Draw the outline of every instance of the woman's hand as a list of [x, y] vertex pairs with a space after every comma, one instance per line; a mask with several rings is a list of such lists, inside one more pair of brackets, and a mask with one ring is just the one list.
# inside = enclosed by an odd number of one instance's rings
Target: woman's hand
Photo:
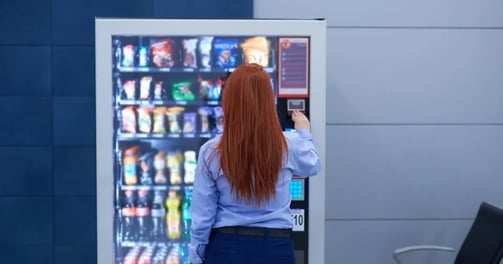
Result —
[[297, 110], [294, 110], [292, 113], [292, 120], [294, 123], [294, 125], [296, 130], [303, 129], [310, 129], [310, 123], [306, 116], [301, 112]]

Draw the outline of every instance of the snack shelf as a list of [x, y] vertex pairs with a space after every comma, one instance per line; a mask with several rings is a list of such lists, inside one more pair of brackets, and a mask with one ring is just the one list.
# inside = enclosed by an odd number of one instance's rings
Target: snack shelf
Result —
[[217, 136], [221, 134], [219, 133], [203, 133], [181, 134], [163, 134], [141, 133], [129, 134], [127, 133], [118, 133], [118, 140], [125, 140], [148, 139], [183, 139], [181, 138], [188, 139], [209, 139]]
[[130, 106], [128, 105], [141, 106], [205, 106], [203, 105], [212, 106], [218, 106], [220, 105], [220, 101], [216, 100], [202, 101], [194, 101], [172, 100], [126, 100], [120, 99], [122, 100], [118, 100], [119, 105]]
[[[119, 66], [118, 71], [123, 72], [149, 72], [147, 73], [156, 72], [185, 72], [194, 73], [192, 72], [201, 73], [223, 73], [232, 72], [236, 69], [234, 68], [213, 68], [209, 69], [187, 68], [168, 68], [146, 67], [120, 67]], [[273, 73], [276, 69], [272, 67], [267, 67], [263, 69], [269, 73]]]
[[188, 246], [188, 242], [148, 242], [130, 241], [123, 241], [122, 243], [121, 241], [121, 246], [126, 247], [167, 247], [180, 246], [180, 247], [184, 246]]
[[183, 189], [185, 190], [189, 189], [187, 190], [193, 189], [193, 185], [184, 184], [186, 185], [172, 185], [168, 186], [162, 185], [164, 186], [154, 185], [135, 185], [133, 186], [123, 185], [119, 188], [124, 191], [129, 190], [135, 191], [140, 190], [158, 190], [162, 191], [167, 190], [174, 190], [178, 191]]

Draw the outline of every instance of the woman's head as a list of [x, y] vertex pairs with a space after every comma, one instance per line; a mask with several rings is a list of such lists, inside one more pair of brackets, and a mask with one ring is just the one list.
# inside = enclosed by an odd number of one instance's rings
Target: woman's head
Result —
[[253, 200], [259, 204], [268, 200], [274, 196], [276, 183], [286, 149], [286, 141], [283, 135], [277, 114], [273, 89], [271, 85], [271, 79], [268, 73], [264, 71], [262, 67], [256, 64], [244, 64], [237, 68], [226, 81], [222, 99], [222, 105], [224, 113], [224, 131], [218, 147], [218, 151], [220, 155], [221, 167], [237, 197], [250, 202]]

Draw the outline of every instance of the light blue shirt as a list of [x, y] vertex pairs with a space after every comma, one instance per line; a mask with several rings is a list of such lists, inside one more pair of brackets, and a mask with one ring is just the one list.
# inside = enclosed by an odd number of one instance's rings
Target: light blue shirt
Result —
[[220, 136], [210, 140], [200, 147], [197, 169], [194, 182], [191, 209], [192, 220], [191, 233], [191, 239], [189, 247], [189, 255], [191, 263], [200, 263], [204, 261], [205, 250], [212, 229], [229, 226], [247, 226], [277, 228], [292, 228], [290, 207], [291, 199], [289, 186], [292, 176], [307, 177], [317, 175], [321, 169], [320, 159], [313, 143], [309, 129], [301, 129], [294, 132], [284, 133], [288, 147], [288, 153], [276, 184], [276, 195], [270, 201], [263, 204], [259, 207], [254, 204], [236, 199], [226, 178], [223, 174], [217, 175], [219, 168], [219, 159], [217, 154], [211, 161], [210, 157], [216, 150]]

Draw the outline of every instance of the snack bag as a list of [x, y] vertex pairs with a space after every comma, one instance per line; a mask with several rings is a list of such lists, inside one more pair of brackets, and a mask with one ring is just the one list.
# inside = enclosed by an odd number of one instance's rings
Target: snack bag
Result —
[[195, 100], [195, 96], [191, 89], [192, 83], [190, 82], [177, 82], [172, 84], [172, 93], [174, 100], [193, 101]]
[[244, 55], [245, 63], [256, 63], [264, 67], [268, 67], [269, 65], [270, 42], [264, 37], [253, 37], [255, 38], [250, 38], [244, 41], [241, 45], [242, 50]]
[[181, 114], [185, 109], [181, 107], [171, 107], [167, 109], [166, 115], [168, 116], [169, 128], [169, 132], [174, 134], [178, 134], [182, 132], [182, 131], [179, 120]]
[[121, 110], [122, 124], [122, 131], [128, 133], [136, 133], [136, 117], [134, 108], [131, 106], [127, 107], [126, 107]]
[[213, 43], [214, 61], [214, 66], [218, 68], [232, 68], [236, 67], [237, 63], [237, 59], [238, 39], [215, 39]]
[[174, 185], [183, 183], [182, 182], [181, 171], [181, 164], [183, 157], [181, 153], [182, 152], [177, 151], [175, 152], [169, 152], [167, 158], [167, 167], [169, 168], [170, 172], [170, 184]]
[[153, 111], [152, 110], [151, 108], [139, 108], [137, 109], [138, 115], [138, 130], [143, 133], [151, 133], [152, 123], [151, 115], [149, 114]]
[[211, 67], [211, 53], [213, 37], [202, 37], [199, 42], [199, 49], [200, 67], [204, 69], [210, 69]]
[[134, 66], [135, 48], [133, 45], [127, 45], [123, 47], [123, 51], [122, 66], [125, 67], [132, 67]]
[[216, 132], [218, 133], [222, 133], [224, 128], [223, 115], [223, 111], [222, 107], [216, 107], [212, 110], [214, 110], [214, 113], [216, 125]]
[[199, 81], [200, 85], [200, 91], [201, 95], [204, 100], [220, 100], [222, 89], [222, 83], [224, 83], [220, 80], [217, 80], [217, 82], [214, 82], [200, 79]]
[[154, 167], [156, 170], [156, 174], [154, 178], [154, 183], [157, 184], [163, 184], [167, 183], [167, 178], [165, 173], [166, 163], [166, 153], [161, 151], [162, 152], [157, 153], [154, 158]]
[[194, 151], [185, 151], [184, 154], [184, 171], [185, 169], [184, 182], [187, 184], [192, 184], [194, 181], [196, 170], [197, 165], [196, 156], [196, 152]]
[[157, 100], [161, 100], [165, 98], [165, 91], [163, 87], [163, 82], [161, 81], [156, 83], [155, 82], [154, 93], [154, 99]]
[[125, 99], [130, 100], [134, 100], [136, 96], [136, 81], [132, 80], [129, 80], [123, 83], [122, 89], [124, 93]]
[[158, 39], [152, 41], [150, 46], [152, 57], [152, 61], [155, 66], [160, 67], [172, 67], [176, 66], [176, 63], [178, 59], [176, 52], [175, 44], [173, 39], [168, 38], [165, 39]]
[[137, 164], [139, 156], [139, 151], [140, 147], [138, 146], [134, 146], [124, 150], [123, 155], [123, 161], [124, 181], [126, 185], [133, 185], [137, 184], [138, 180], [137, 171]]
[[150, 88], [152, 80], [152, 77], [150, 76], [145, 76], [147, 77], [143, 77], [140, 81], [140, 95], [139, 99], [143, 100], [147, 100], [150, 99]]
[[191, 39], [184, 39], [183, 42], [183, 46], [184, 54], [183, 63], [184, 67], [188, 67], [197, 68], [196, 52], [197, 44], [197, 40], [198, 39], [195, 38]]
[[207, 107], [200, 107], [198, 112], [201, 118], [201, 133], [207, 133], [210, 131], [209, 116], [212, 113], [211, 108]]
[[167, 108], [165, 107], [155, 107], [153, 111], [153, 133], [160, 134], [165, 134], [166, 132], [166, 128], [165, 124]]
[[195, 133], [196, 119], [196, 113], [191, 112], [189, 113], [185, 113], [183, 114], [184, 118], [183, 133], [186, 134], [191, 134]]

